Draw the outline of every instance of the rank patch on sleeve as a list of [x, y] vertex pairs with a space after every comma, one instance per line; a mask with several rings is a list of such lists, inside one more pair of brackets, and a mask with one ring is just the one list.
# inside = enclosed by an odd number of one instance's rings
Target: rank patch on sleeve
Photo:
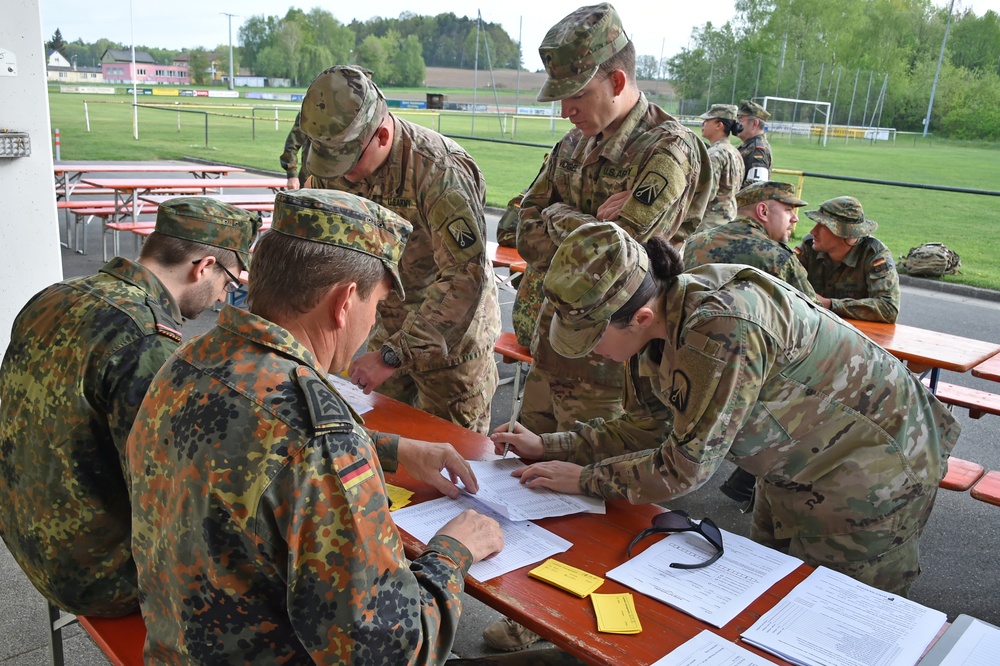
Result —
[[668, 398], [670, 403], [677, 411], [682, 413], [686, 411], [689, 401], [691, 386], [690, 381], [686, 374], [680, 370], [676, 370], [673, 374], [672, 383]]
[[347, 467], [339, 471], [339, 476], [345, 489], [350, 489], [357, 485], [374, 476], [374, 471], [370, 463], [367, 459], [360, 459]]
[[460, 218], [449, 224], [448, 229], [459, 248], [465, 250], [476, 244], [476, 237], [464, 219]]
[[668, 182], [666, 178], [658, 173], [649, 171], [633, 192], [633, 197], [638, 201], [646, 205], [652, 205], [667, 186]]
[[180, 332], [172, 328], [161, 323], [157, 322], [156, 325], [157, 333], [173, 340], [179, 343], [183, 340]]

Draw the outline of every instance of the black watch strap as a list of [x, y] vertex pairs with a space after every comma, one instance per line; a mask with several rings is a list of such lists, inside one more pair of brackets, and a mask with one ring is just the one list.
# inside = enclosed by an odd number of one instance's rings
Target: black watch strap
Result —
[[387, 366], [393, 368], [398, 368], [402, 365], [402, 360], [396, 351], [388, 345], [383, 345], [380, 351], [383, 362]]

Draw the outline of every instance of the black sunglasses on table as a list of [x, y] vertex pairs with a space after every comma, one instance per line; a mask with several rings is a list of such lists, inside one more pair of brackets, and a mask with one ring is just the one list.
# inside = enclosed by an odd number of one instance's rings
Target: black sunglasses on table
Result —
[[717, 561], [724, 553], [724, 549], [721, 531], [710, 518], [705, 518], [696, 523], [687, 513], [681, 510], [675, 510], [658, 514], [652, 518], [652, 526], [644, 530], [633, 539], [628, 548], [628, 556], [631, 557], [632, 549], [643, 539], [653, 534], [694, 531], [704, 537], [717, 551], [711, 558], [703, 562], [691, 564], [683, 563], [670, 563], [670, 568], [689, 569], [695, 569], [708, 566]]

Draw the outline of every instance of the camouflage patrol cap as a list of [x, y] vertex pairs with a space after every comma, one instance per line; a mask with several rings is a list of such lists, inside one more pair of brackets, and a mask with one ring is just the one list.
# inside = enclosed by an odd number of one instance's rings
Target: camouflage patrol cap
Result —
[[581, 7], [564, 18], [547, 32], [538, 50], [548, 76], [537, 97], [540, 102], [558, 101], [574, 95], [590, 82], [601, 64], [625, 48], [629, 41], [617, 12], [608, 2], [596, 5]]
[[350, 66], [335, 66], [324, 71], [312, 81], [303, 100], [300, 115], [300, 128], [310, 139], [310, 149], [306, 164], [307, 171], [321, 178], [337, 178], [347, 173], [355, 166], [388, 111], [383, 93], [361, 68]]
[[583, 224], [566, 237], [554, 256], [543, 282], [543, 291], [555, 309], [549, 332], [550, 344], [557, 353], [568, 358], [579, 358], [591, 353], [607, 330], [611, 318], [637, 291], [649, 270], [648, 256], [640, 244], [612, 221]]
[[699, 116], [700, 119], [704, 120], [712, 118], [736, 120], [737, 116], [737, 108], [735, 105], [725, 104], [713, 104], [707, 112]]
[[380, 260], [392, 275], [394, 287], [401, 299], [405, 297], [398, 264], [406, 242], [412, 230], [412, 224], [392, 211], [364, 198], [345, 192], [333, 190], [300, 189], [280, 192], [276, 196], [272, 230], [287, 235], [315, 242], [338, 246], [374, 257]]
[[155, 228], [156, 233], [234, 251], [243, 270], [250, 270], [250, 249], [254, 242], [262, 222], [260, 215], [208, 197], [200, 196], [170, 198], [158, 206]]
[[736, 195], [736, 204], [738, 208], [770, 200], [782, 202], [795, 207], [807, 206], [806, 202], [795, 196], [795, 188], [792, 184], [776, 181], [755, 181], [740, 190]]
[[814, 221], [823, 225], [840, 238], [859, 238], [870, 236], [877, 228], [877, 223], [865, 217], [862, 206], [856, 198], [848, 196], [842, 196], [823, 202], [817, 211], [806, 211], [805, 215]]
[[760, 105], [750, 100], [742, 100], [738, 110], [738, 115], [744, 115], [759, 118], [760, 120], [767, 121], [772, 115]]

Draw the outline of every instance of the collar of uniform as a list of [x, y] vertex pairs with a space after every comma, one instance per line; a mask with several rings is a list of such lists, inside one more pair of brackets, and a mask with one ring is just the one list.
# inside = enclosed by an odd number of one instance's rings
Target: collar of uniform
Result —
[[863, 251], [863, 247], [866, 243], [866, 238], [861, 238], [856, 245], [853, 246], [846, 254], [841, 263], [852, 268], [858, 265]]
[[172, 317], [174, 324], [179, 327], [183, 319], [180, 309], [173, 296], [154, 273], [145, 266], [122, 257], [115, 257], [100, 269], [100, 272], [105, 273], [131, 284], [146, 293], [149, 298], [160, 305], [163, 311]]
[[245, 310], [227, 304], [219, 315], [217, 326], [256, 344], [269, 348], [282, 355], [290, 357], [313, 369], [322, 377], [326, 377], [326, 372], [320, 369], [312, 352], [306, 347], [295, 339], [292, 333], [277, 324]]
[[761, 236], [770, 239], [763, 227], [762, 223], [755, 218], [748, 216], [737, 216], [732, 223], [741, 223], [749, 227], [754, 235]]
[[616, 165], [633, 139], [632, 135], [645, 117], [650, 104], [644, 94], [640, 91], [638, 100], [615, 133], [609, 137], [599, 139], [595, 137], [590, 140], [595, 141], [600, 140], [601, 144], [600, 156]]

